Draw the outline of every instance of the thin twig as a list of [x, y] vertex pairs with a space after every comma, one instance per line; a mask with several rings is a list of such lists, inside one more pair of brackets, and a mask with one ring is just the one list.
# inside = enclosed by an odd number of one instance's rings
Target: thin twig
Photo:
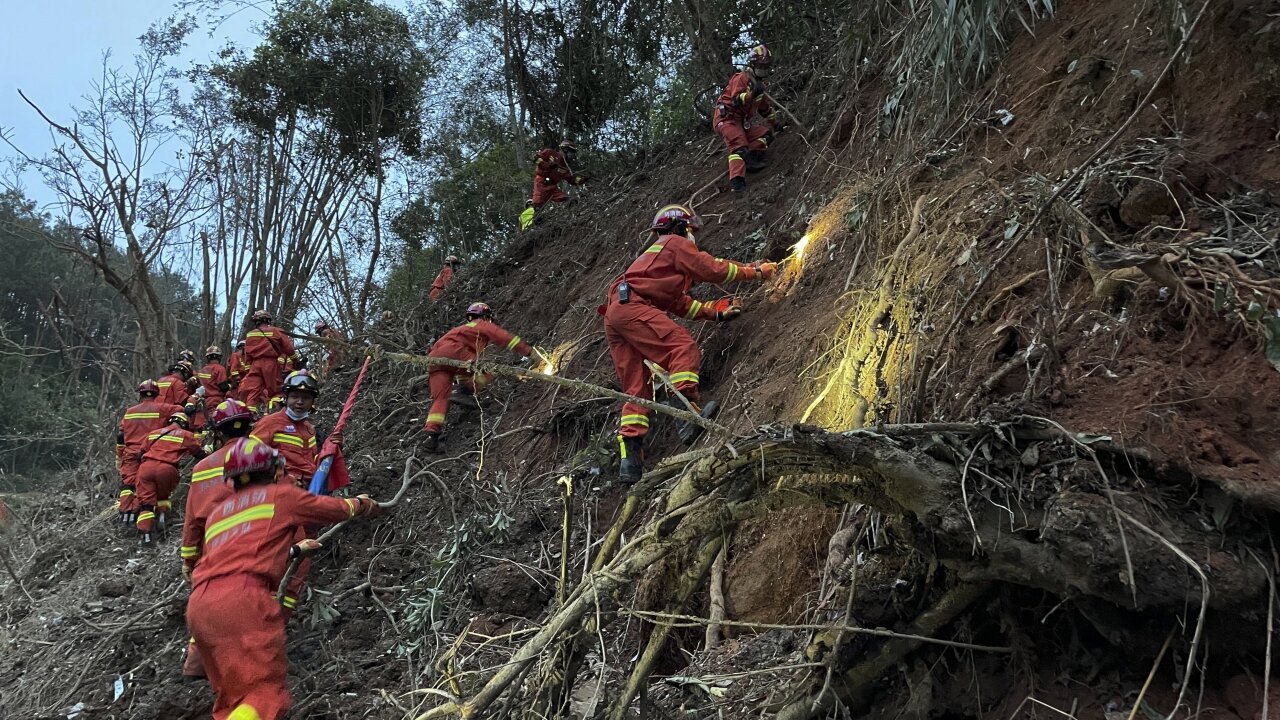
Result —
[[[893, 632], [882, 628], [869, 628], [845, 625], [793, 624], [776, 624], [726, 620], [721, 620], [721, 625], [758, 629], [807, 630], [836, 630], [857, 634], [906, 639], [921, 642], [966, 649], [997, 653], [1013, 653], [1013, 647], [980, 645], [939, 639], [918, 635]], [[671, 623], [671, 627], [701, 627], [708, 623], [707, 619], [694, 616], [630, 609], [618, 613], [653, 619], [680, 621]]]

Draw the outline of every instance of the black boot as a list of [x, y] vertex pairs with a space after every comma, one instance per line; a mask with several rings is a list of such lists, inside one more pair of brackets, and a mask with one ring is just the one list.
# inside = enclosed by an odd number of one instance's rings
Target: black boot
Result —
[[437, 454], [441, 453], [439, 440], [440, 436], [440, 432], [427, 432], [423, 444], [423, 450], [428, 453]]
[[[691, 445], [705, 432], [704, 428], [691, 422], [683, 421], [678, 426], [678, 437], [685, 445]], [[718, 411], [718, 403], [714, 400], [709, 400], [699, 410], [698, 414], [705, 419], [712, 419]], [[678, 409], [688, 410], [680, 402]], [[695, 408], [699, 407], [695, 404]]]
[[618, 435], [619, 449], [620, 453], [619, 474], [620, 481], [624, 484], [629, 485], [639, 482], [644, 473], [643, 458], [643, 437], [629, 437]]
[[457, 404], [462, 407], [474, 410], [479, 408], [479, 404], [475, 396], [474, 390], [467, 386], [459, 384], [454, 387], [450, 395], [450, 404]]
[[731, 193], [741, 193], [746, 191], [746, 182], [744, 177], [735, 177], [731, 179], [730, 186]]
[[744, 159], [747, 172], [754, 173], [764, 169], [767, 165], [765, 152], [762, 150], [749, 150]]

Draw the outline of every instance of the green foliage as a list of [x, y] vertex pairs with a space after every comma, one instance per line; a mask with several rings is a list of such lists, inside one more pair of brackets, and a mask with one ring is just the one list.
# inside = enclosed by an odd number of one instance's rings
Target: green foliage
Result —
[[[0, 266], [0, 408], [0, 473], [36, 474], [76, 464], [86, 449], [86, 440], [108, 435], [136, 380], [128, 376], [138, 332], [132, 309], [117, 291], [105, 284], [87, 260], [54, 247], [52, 243], [89, 250], [78, 229], [55, 223], [35, 211], [34, 204], [12, 191], [0, 194], [0, 253], [8, 260]], [[189, 318], [193, 294], [187, 282], [175, 273], [157, 272], [156, 290], [178, 310], [179, 317]], [[178, 337], [194, 346], [193, 328], [183, 323]], [[123, 257], [111, 257], [112, 265], [126, 266]]]
[[303, 0], [282, 5], [267, 28], [267, 39], [247, 57], [229, 50], [211, 72], [232, 90], [231, 111], [240, 120], [267, 132], [301, 117], [316, 120], [337, 133], [340, 151], [351, 157], [366, 157], [377, 139], [394, 143], [408, 156], [417, 157], [422, 149], [421, 109], [429, 67], [407, 18], [399, 11], [365, 0]]

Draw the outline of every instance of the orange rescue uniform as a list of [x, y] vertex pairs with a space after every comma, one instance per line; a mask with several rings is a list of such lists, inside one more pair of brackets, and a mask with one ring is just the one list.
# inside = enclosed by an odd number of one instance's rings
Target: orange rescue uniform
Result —
[[[775, 111], [762, 94], [758, 95], [753, 91], [753, 86], [762, 87], [750, 72], [744, 70], [733, 75], [717, 102], [712, 126], [724, 141], [729, 151], [728, 161], [730, 178], [743, 177], [746, 171], [746, 165], [743, 153], [752, 150], [765, 151], [778, 124]], [[766, 123], [746, 127], [746, 123], [758, 114]]]
[[[326, 362], [324, 374], [326, 378], [330, 376], [333, 370], [342, 360], [344, 356], [343, 349], [336, 347], [328, 346]], [[346, 337], [334, 327], [326, 327], [321, 331], [320, 336], [338, 342], [347, 343]]]
[[288, 366], [296, 360], [296, 351], [292, 340], [279, 328], [263, 322], [247, 334], [244, 356], [249, 366], [242, 381], [240, 399], [256, 412], [266, 410], [270, 399], [280, 392], [283, 376]]
[[156, 382], [161, 391], [158, 397], [159, 401], [181, 406], [185, 404], [190, 395], [186, 381], [178, 373], [170, 373]]
[[439, 272], [432, 284], [429, 296], [432, 301], [437, 301], [447, 286], [451, 283], [453, 276], [453, 271], [452, 266], [446, 263]]
[[264, 417], [254, 425], [251, 436], [259, 439], [283, 454], [286, 461], [285, 475], [292, 481], [305, 487], [316, 470], [318, 449], [315, 428], [308, 419], [297, 421], [288, 417], [286, 410], [280, 410]]
[[227, 397], [239, 400], [242, 396], [237, 388], [247, 374], [249, 366], [243, 355], [240, 351], [233, 351], [226, 366], [228, 376], [228, 380], [232, 383], [233, 389], [227, 393]]
[[[671, 234], [660, 236], [611, 286], [607, 305], [600, 308], [605, 318], [606, 337], [623, 392], [651, 400], [650, 372], [643, 362], [647, 359], [664, 369], [677, 389], [692, 402], [698, 402], [700, 352], [690, 333], [672, 319], [668, 313], [689, 320], [716, 320], [716, 308], [711, 304], [689, 298], [688, 291], [695, 282], [727, 283], [736, 281], [762, 279], [760, 271], [752, 265], [716, 258], [698, 249], [688, 237]], [[620, 435], [636, 437], [646, 435], [649, 426], [648, 409], [632, 403], [623, 405]], [[618, 287], [624, 279], [630, 287], [630, 301], [619, 303]]]
[[123, 439], [123, 443], [118, 446], [118, 456], [121, 479], [119, 502], [121, 512], [132, 512], [137, 509], [138, 499], [136, 495], [137, 475], [143, 452], [143, 446], [149, 434], [167, 425], [169, 416], [184, 409], [180, 406], [161, 402], [157, 399], [149, 399], [127, 409], [119, 425], [119, 434]]
[[[500, 345], [524, 357], [531, 355], [534, 349], [519, 337], [510, 333], [490, 320], [481, 318], [457, 327], [447, 332], [432, 347], [428, 357], [440, 357], [469, 362], [477, 359], [486, 347], [491, 344]], [[455, 376], [459, 378], [459, 382], [477, 393], [492, 379], [487, 373], [475, 378], [469, 371], [453, 367], [433, 366], [429, 374], [429, 385], [432, 397], [432, 403], [425, 426], [426, 432], [437, 433], [442, 432], [449, 405], [449, 398]]]
[[285, 612], [273, 595], [287, 567], [289, 550], [302, 526], [328, 524], [344, 521], [371, 508], [358, 500], [314, 495], [289, 483], [254, 484], [221, 494], [205, 516], [185, 519], [194, 525], [189, 532], [201, 536], [203, 552], [194, 568], [192, 593], [187, 606], [187, 622], [216, 695], [212, 716], [217, 720], [248, 718], [276, 720], [285, 716], [292, 702], [287, 683]]
[[226, 398], [226, 391], [221, 388], [228, 380], [228, 372], [226, 368], [216, 361], [209, 361], [204, 367], [197, 372], [196, 376], [205, 391], [204, 399], [206, 407], [215, 407]]
[[549, 202], [564, 202], [569, 196], [559, 188], [559, 182], [566, 180], [570, 180], [574, 177], [562, 152], [552, 148], [546, 148], [535, 154], [535, 175], [532, 195], [533, 207], [536, 211]]
[[174, 422], [173, 424], [149, 434], [143, 445], [143, 457], [138, 474], [137, 493], [139, 510], [136, 525], [139, 532], [148, 533], [153, 529], [157, 516], [165, 518], [171, 506], [170, 497], [180, 480], [178, 464], [184, 455], [200, 457], [204, 454], [200, 442], [193, 433]]

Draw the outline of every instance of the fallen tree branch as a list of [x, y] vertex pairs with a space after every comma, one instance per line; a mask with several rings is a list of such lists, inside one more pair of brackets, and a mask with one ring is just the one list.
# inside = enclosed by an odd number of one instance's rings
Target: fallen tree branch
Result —
[[467, 370], [473, 373], [485, 373], [525, 380], [535, 380], [635, 404], [652, 411], [695, 424], [723, 439], [732, 438], [732, 432], [726, 427], [693, 413], [671, 407], [667, 405], [581, 381], [505, 365], [479, 362], [467, 362], [444, 358], [383, 351], [378, 348], [373, 348], [368, 351], [376, 359], [381, 358], [422, 367], [443, 366]]

